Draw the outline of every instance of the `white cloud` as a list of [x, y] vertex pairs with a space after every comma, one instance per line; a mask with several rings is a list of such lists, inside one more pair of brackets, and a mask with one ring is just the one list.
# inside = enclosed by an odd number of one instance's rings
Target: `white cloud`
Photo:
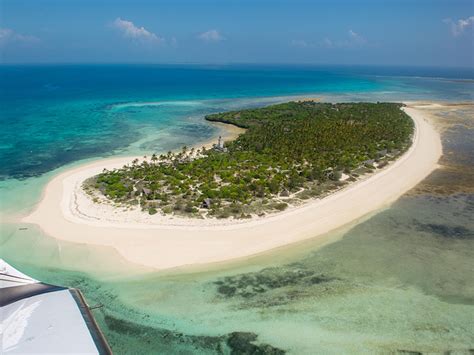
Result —
[[304, 40], [292, 40], [291, 43], [291, 45], [296, 47], [305, 48], [312, 46], [311, 44]]
[[347, 32], [347, 38], [339, 41], [334, 41], [328, 38], [324, 38], [320, 43], [320, 47], [331, 48], [355, 48], [365, 46], [368, 42], [363, 36], [356, 32], [351, 29]]
[[217, 31], [217, 30], [213, 29], [202, 33], [198, 35], [198, 39], [208, 42], [216, 42], [221, 41], [226, 39]]
[[338, 41], [334, 41], [327, 37], [320, 41], [314, 42], [299, 39], [291, 41], [291, 45], [296, 47], [303, 48], [326, 48], [330, 49], [341, 48], [354, 48], [361, 47], [367, 44], [368, 42], [363, 36], [359, 34], [352, 30], [349, 30], [346, 39]]
[[116, 18], [114, 22], [113, 21], [113, 26], [121, 32], [124, 37], [139, 41], [147, 42], [160, 43], [164, 42], [164, 38], [161, 37], [147, 30], [143, 27], [136, 26], [133, 22], [119, 18]]
[[330, 48], [334, 47], [334, 45], [333, 41], [328, 38], [324, 38], [322, 42], [322, 45], [328, 48]]
[[20, 34], [9, 28], [0, 28], [0, 46], [3, 46], [9, 43], [14, 43], [14, 42], [27, 44], [28, 43], [35, 43], [40, 42], [38, 38], [34, 36]]
[[6, 28], [0, 28], [0, 42], [4, 42], [9, 40], [13, 37], [14, 33], [13, 30]]
[[352, 29], [348, 31], [349, 37], [352, 44], [362, 45], [366, 43], [367, 42], [366, 39], [359, 34], [355, 32]]
[[443, 20], [443, 22], [449, 25], [450, 25], [452, 35], [454, 36], [458, 36], [462, 34], [467, 28], [471, 27], [474, 23], [474, 16], [470, 16], [465, 19], [460, 19], [456, 21], [451, 20], [453, 19], [448, 18]]

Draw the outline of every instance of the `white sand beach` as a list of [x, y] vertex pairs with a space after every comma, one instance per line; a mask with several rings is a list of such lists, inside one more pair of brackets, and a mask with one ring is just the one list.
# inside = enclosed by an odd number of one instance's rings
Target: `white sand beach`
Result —
[[[160, 269], [225, 261], [257, 254], [292, 243], [314, 238], [359, 219], [372, 212], [387, 206], [416, 185], [434, 170], [442, 153], [440, 135], [430, 123], [427, 113], [423, 111], [423, 106], [413, 103], [404, 109], [414, 120], [416, 128], [413, 144], [405, 154], [392, 164], [367, 178], [356, 182], [329, 196], [277, 214], [247, 221], [225, 221], [173, 218], [157, 215], [151, 216], [138, 210], [126, 210], [103, 204], [94, 203], [81, 187], [83, 180], [99, 173], [104, 169], [118, 168], [129, 163], [133, 158], [119, 158], [102, 160], [71, 169], [55, 177], [47, 184], [41, 200], [33, 212], [24, 218], [23, 222], [37, 224], [48, 236], [73, 242], [113, 247], [126, 259], [134, 263]], [[224, 139], [230, 139], [241, 132], [232, 128]]]

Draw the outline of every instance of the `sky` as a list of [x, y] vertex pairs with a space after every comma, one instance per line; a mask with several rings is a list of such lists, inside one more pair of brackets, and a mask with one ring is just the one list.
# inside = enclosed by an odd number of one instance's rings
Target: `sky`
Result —
[[394, 65], [474, 67], [474, 0], [207, 0], [24, 0], [0, 0], [0, 63], [253, 63], [286, 63], [364, 65]]

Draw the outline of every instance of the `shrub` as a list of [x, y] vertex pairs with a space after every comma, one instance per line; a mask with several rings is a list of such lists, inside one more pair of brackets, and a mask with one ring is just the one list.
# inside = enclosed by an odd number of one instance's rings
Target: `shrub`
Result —
[[198, 210], [190, 203], [189, 203], [185, 206], [184, 210], [185, 212], [190, 213], [196, 212]]
[[340, 171], [336, 171], [332, 172], [329, 176], [330, 180], [335, 181], [339, 181], [341, 179], [342, 175]]
[[222, 219], [229, 218], [230, 216], [230, 215], [229, 211], [225, 210], [221, 211], [220, 212], [217, 216], [217, 218]]
[[282, 211], [286, 209], [288, 206], [288, 204], [283, 202], [284, 203], [278, 203], [273, 206], [276, 210]]
[[233, 214], [237, 214], [241, 212], [241, 206], [235, 203], [233, 203], [230, 207], [230, 209]]
[[168, 214], [172, 213], [173, 210], [171, 206], [166, 206], [162, 208], [163, 213]]

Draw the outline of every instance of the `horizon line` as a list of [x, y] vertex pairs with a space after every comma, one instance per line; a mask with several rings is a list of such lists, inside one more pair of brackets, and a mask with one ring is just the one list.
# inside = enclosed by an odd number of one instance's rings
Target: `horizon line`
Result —
[[457, 69], [474, 70], [474, 66], [470, 67], [466, 66], [440, 65], [401, 64], [379, 64], [369, 63], [365, 64], [329, 63], [293, 62], [135, 62], [131, 61], [117, 62], [66, 62], [0, 62], [0, 66], [12, 66], [14, 65], [23, 66], [76, 65], [142, 65], [171, 66], [175, 65], [190, 66], [196, 65], [201, 66], [227, 66], [244, 65], [267, 66], [314, 66], [327, 67], [331, 66], [338, 67], [378, 67], [401, 68], [428, 68], [451, 69]]

